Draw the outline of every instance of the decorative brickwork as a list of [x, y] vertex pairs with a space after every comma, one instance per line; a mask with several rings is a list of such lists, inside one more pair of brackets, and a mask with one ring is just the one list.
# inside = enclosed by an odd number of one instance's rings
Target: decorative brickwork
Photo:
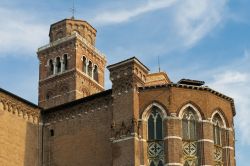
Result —
[[39, 67], [39, 107], [11, 93], [0, 88], [0, 165], [9, 166], [74, 166], [78, 165], [91, 166], [194, 166], [202, 165], [235, 166], [235, 144], [234, 117], [236, 113], [233, 99], [218, 92], [204, 85], [205, 81], [200, 81], [188, 79], [183, 79], [174, 84], [165, 72], [149, 73], [149, 69], [135, 57], [114, 64], [107, 67], [110, 72], [110, 79], [112, 83], [112, 89], [104, 91], [104, 74], [106, 62], [105, 56], [95, 48], [96, 30], [85, 21], [70, 19], [66, 19], [51, 25], [50, 32], [50, 43], [38, 49]]
[[51, 25], [50, 31], [50, 43], [38, 49], [38, 57], [40, 62], [39, 85], [39, 106], [46, 108], [50, 108], [65, 103], [84, 97], [100, 92], [104, 90], [104, 71], [106, 63], [105, 56], [95, 48], [95, 44], [96, 30], [90, 25], [87, 22], [79, 20], [66, 19]]

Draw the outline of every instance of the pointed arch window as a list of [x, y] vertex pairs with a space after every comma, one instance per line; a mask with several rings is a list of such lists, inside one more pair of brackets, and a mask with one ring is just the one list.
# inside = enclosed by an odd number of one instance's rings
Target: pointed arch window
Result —
[[221, 117], [218, 113], [216, 113], [213, 118], [212, 120], [213, 124], [213, 130], [214, 146], [214, 161], [216, 166], [222, 166], [223, 164], [223, 155], [222, 142], [222, 137], [224, 132], [224, 134], [226, 133], [223, 129], [223, 121]]
[[150, 165], [151, 166], [163, 166], [164, 156], [164, 151], [163, 132], [163, 120], [158, 107], [154, 106], [151, 109], [147, 122], [148, 136], [147, 141], [148, 139], [148, 157]]
[[197, 122], [198, 118], [194, 111], [191, 107], [188, 107], [184, 112], [182, 122], [182, 128], [183, 136], [183, 140], [187, 140], [191, 141], [192, 140], [197, 140]]
[[197, 114], [193, 108], [191, 107], [187, 107], [184, 111], [182, 117], [182, 126], [183, 144], [183, 150], [184, 166], [198, 166], [198, 142], [197, 144], [198, 136], [197, 130], [198, 128], [198, 121], [199, 119]]
[[223, 123], [221, 117], [217, 114], [216, 114], [213, 119], [213, 125], [214, 123], [213, 128], [214, 144], [220, 146], [222, 145], [222, 131]]

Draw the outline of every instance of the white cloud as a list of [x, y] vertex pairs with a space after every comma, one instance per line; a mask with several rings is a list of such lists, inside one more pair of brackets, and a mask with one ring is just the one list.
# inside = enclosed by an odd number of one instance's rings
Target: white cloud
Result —
[[220, 73], [220, 74], [214, 76], [215, 80], [217, 80], [216, 83], [218, 85], [228, 85], [244, 83], [249, 81], [249, 75], [246, 73], [242, 73], [238, 71], [225, 71], [224, 73]]
[[31, 14], [25, 13], [23, 11], [13, 10], [6, 9], [0, 8], [0, 16], [1, 14], [0, 20], [1, 24], [0, 29], [0, 34], [1, 38], [0, 43], [0, 56], [4, 56], [6, 53], [15, 55], [16, 53], [24, 55], [33, 55], [35, 54], [38, 47], [39, 47], [48, 41], [48, 25], [44, 25], [40, 24], [36, 21], [37, 18]]
[[217, 89], [222, 92], [229, 96], [234, 98], [236, 107], [236, 116], [235, 121], [236, 129], [239, 130], [240, 136], [240, 138], [237, 138], [240, 143], [246, 145], [250, 145], [250, 130], [245, 130], [249, 128], [250, 124], [250, 110], [249, 112], [250, 104], [250, 59], [248, 55], [248, 51], [246, 50], [243, 58], [238, 60], [238, 61], [231, 65], [223, 68], [225, 70], [221, 70], [213, 75], [213, 81], [208, 84], [212, 87], [212, 88]]
[[[187, 0], [183, 1], [179, 0], [148, 0], [147, 3], [142, 4], [139, 6], [132, 9], [123, 9], [127, 7], [117, 7], [117, 10], [113, 10], [101, 12], [93, 18], [92, 22], [98, 25], [106, 25], [123, 23], [129, 21], [138, 16], [140, 16], [149, 12], [160, 10], [168, 10], [166, 17], [157, 18], [159, 21], [164, 22], [170, 26], [167, 32], [161, 32], [168, 37], [172, 36], [171, 42], [169, 47], [172, 47], [176, 49], [180, 47], [188, 48], [192, 47], [203, 38], [206, 36], [226, 18], [225, 13], [228, 2], [228, 0], [204, 0], [200, 1], [194, 0]], [[170, 44], [162, 43], [161, 44], [168, 45]]]
[[120, 23], [125, 22], [135, 17], [146, 13], [149, 12], [161, 9], [166, 8], [173, 5], [177, 0], [148, 0], [146, 4], [143, 4], [143, 5], [133, 9], [129, 10], [123, 10], [109, 11], [98, 14], [95, 18], [94, 17], [92, 22], [93, 22], [97, 24], [103, 24], [101, 25]]
[[175, 16], [174, 20], [176, 29], [178, 34], [184, 41], [184, 45], [189, 47], [195, 44], [196, 43], [205, 36], [214, 28], [220, 23], [223, 18], [223, 14], [225, 10], [226, 5], [228, 1], [226, 0], [204, 0], [200, 1], [194, 0], [186, 0], [178, 3], [176, 13], [175, 11]]

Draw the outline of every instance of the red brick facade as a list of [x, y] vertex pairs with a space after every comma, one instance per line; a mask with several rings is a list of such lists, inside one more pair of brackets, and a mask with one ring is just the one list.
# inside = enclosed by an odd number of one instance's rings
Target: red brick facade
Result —
[[[32, 111], [22, 115], [23, 123], [32, 123], [32, 131], [38, 134], [27, 139], [36, 139], [35, 143], [29, 145], [29, 152], [34, 152], [36, 155], [26, 162], [25, 166], [29, 165], [36, 166], [74, 166], [79, 165], [90, 166], [147, 166], [206, 165], [235, 166], [235, 140], [233, 119], [235, 115], [235, 111], [233, 99], [209, 88], [200, 81], [190, 80], [182, 80], [177, 83], [172, 83], [165, 72], [155, 73], [149, 73], [149, 69], [136, 58], [134, 57], [107, 67], [110, 72], [110, 79], [112, 83], [112, 89], [104, 91], [104, 73], [106, 62], [105, 58], [95, 47], [96, 30], [85, 21], [66, 19], [52, 25], [50, 31], [50, 44], [37, 50], [40, 63], [39, 92], [39, 108], [16, 97], [14, 102], [21, 102], [25, 107], [29, 106]], [[0, 91], [0, 120], [8, 117], [2, 116], [3, 113], [11, 117], [12, 123], [15, 123], [15, 113], [7, 100], [13, 96], [5, 91]], [[0, 163], [6, 163], [2, 156], [7, 155], [0, 150]], [[26, 116], [35, 118], [34, 122], [29, 120]], [[94, 70], [95, 66], [99, 67], [96, 74]], [[20, 132], [28, 129], [24, 127]], [[60, 57], [60, 65], [57, 61]], [[18, 149], [22, 155], [22, 149]]]

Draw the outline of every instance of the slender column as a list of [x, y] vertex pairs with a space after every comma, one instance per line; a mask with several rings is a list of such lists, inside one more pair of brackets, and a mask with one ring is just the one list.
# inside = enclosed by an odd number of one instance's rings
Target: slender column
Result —
[[56, 66], [56, 61], [53, 61], [53, 74], [56, 74], [57, 67]]
[[141, 160], [140, 165], [147, 165], [148, 161], [147, 156], [147, 151], [148, 153], [147, 148], [147, 121], [143, 120], [141, 122], [140, 131], [140, 135], [142, 139], [140, 139], [142, 145], [141, 149], [142, 147], [142, 150], [140, 154], [141, 154]]
[[91, 78], [94, 78], [94, 65], [92, 63], [92, 67]]
[[86, 59], [86, 73], [88, 76], [88, 70], [89, 60]]
[[61, 61], [61, 70], [60, 71], [61, 73], [65, 71], [65, 69], [64, 58], [62, 58]]

